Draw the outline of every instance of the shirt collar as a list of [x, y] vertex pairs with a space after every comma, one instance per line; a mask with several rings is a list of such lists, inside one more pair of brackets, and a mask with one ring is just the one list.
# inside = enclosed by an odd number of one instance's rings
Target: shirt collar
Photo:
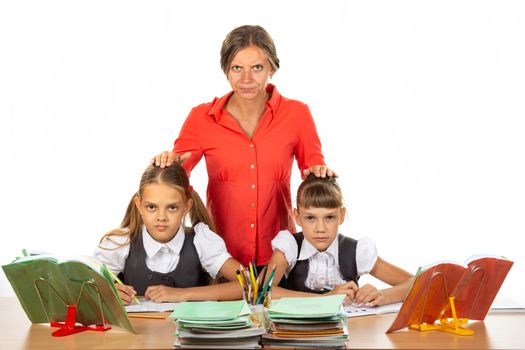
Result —
[[178, 255], [180, 253], [185, 237], [185, 233], [182, 224], [177, 233], [171, 240], [166, 243], [161, 243], [152, 238], [144, 225], [143, 224], [142, 236], [144, 248], [148, 257], [152, 257], [156, 255], [164, 246]]
[[[234, 91], [230, 91], [230, 92], [220, 98], [215, 98], [212, 103], [212, 107], [208, 113], [208, 115], [215, 119], [216, 122], [220, 122], [221, 118], [224, 113], [224, 108], [229, 98], [233, 95]], [[274, 115], [278, 108], [281, 96], [273, 84], [267, 84], [266, 90], [270, 95], [270, 97], [266, 103], [267, 108], [271, 109], [272, 116]]]
[[[303, 239], [300, 254], [298, 260], [306, 260], [318, 253], [321, 252], [316, 248], [309, 242], [305, 239]], [[338, 234], [335, 239], [325, 251], [334, 257], [334, 261], [338, 264], [339, 260], [338, 259]]]

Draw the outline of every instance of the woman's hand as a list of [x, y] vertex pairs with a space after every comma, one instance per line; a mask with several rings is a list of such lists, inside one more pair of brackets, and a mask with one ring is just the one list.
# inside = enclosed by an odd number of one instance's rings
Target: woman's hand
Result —
[[178, 288], [170, 287], [162, 285], [156, 285], [154, 286], [149, 286], [146, 290], [145, 295], [146, 299], [149, 299], [155, 302], [183, 302], [189, 300], [189, 296], [187, 290], [183, 288]]
[[350, 304], [354, 300], [355, 296], [356, 293], [359, 289], [357, 285], [354, 281], [350, 281], [343, 284], [337, 286], [331, 291], [325, 294], [326, 295], [346, 294], [345, 298], [343, 303], [346, 305], [346, 304]]
[[314, 174], [317, 178], [318, 177], [324, 178], [328, 176], [331, 177], [338, 177], [338, 175], [331, 169], [325, 165], [314, 165], [303, 171], [303, 177], [305, 178], [309, 176], [310, 174]]
[[191, 152], [187, 152], [181, 155], [182, 154], [177, 154], [172, 151], [165, 151], [159, 154], [158, 154], [151, 159], [151, 164], [154, 164], [155, 166], [159, 166], [162, 168], [167, 167], [174, 163], [175, 162], [177, 162], [181, 164], [191, 156]]
[[358, 305], [363, 305], [367, 304], [369, 306], [381, 306], [387, 303], [386, 297], [383, 291], [377, 290], [377, 288], [369, 284], [366, 284], [357, 291], [354, 302]]
[[132, 286], [125, 285], [123, 284], [115, 283], [115, 286], [120, 297], [124, 305], [128, 305], [132, 304], [137, 293]]

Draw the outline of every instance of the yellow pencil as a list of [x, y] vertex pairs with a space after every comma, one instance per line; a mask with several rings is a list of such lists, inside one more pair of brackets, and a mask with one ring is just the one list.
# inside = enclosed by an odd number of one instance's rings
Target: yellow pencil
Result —
[[[122, 285], [124, 285], [124, 283], [109, 269], [107, 269], [114, 280], [118, 283]], [[141, 304], [140, 303], [139, 299], [135, 296], [134, 298], [137, 304]]]
[[254, 268], [251, 263], [250, 261], [249, 265], [250, 275], [251, 281], [254, 287], [257, 287], [257, 283], [254, 273]]

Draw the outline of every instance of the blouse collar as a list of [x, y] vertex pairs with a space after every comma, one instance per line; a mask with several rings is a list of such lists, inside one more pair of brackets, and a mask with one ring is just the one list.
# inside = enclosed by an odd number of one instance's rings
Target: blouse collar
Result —
[[156, 241], [149, 233], [143, 224], [142, 236], [144, 248], [148, 257], [152, 257], [156, 255], [164, 246], [178, 255], [182, 248], [183, 242], [184, 244], [185, 234], [182, 224], [177, 233], [169, 242], [163, 243]]
[[[221, 118], [225, 111], [225, 106], [229, 98], [233, 95], [234, 91], [230, 91], [230, 92], [220, 98], [215, 98], [213, 102], [212, 101], [212, 106], [208, 114], [209, 115], [214, 118], [216, 122], [220, 122]], [[278, 107], [281, 96], [273, 84], [267, 84], [266, 90], [270, 95], [270, 97], [266, 103], [266, 106], [272, 111], [272, 115], [274, 114]]]
[[[322, 253], [318, 249], [305, 239], [303, 239], [300, 254], [298, 260], [306, 260], [318, 253]], [[336, 263], [338, 263], [338, 234], [330, 245], [325, 251], [327, 253], [333, 256]]]

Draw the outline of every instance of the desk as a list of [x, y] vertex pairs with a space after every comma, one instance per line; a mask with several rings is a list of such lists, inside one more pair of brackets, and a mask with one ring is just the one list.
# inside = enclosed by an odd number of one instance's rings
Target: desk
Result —
[[[522, 327], [525, 323], [525, 313], [499, 312], [490, 313], [484, 322], [475, 322], [468, 326], [476, 332], [474, 336], [458, 336], [441, 332], [420, 332], [406, 329], [390, 334], [384, 333], [395, 318], [395, 314], [358, 317], [349, 319], [349, 348], [356, 349], [525, 349], [525, 332]], [[144, 319], [132, 318], [131, 320], [138, 334], [133, 334], [121, 329], [115, 328], [105, 332], [84, 332], [60, 338], [52, 337], [50, 325], [40, 324], [31, 325], [16, 298], [0, 298], [0, 349], [16, 350], [21, 349], [41, 350], [66, 349], [173, 349], [175, 326], [170, 319]]]

